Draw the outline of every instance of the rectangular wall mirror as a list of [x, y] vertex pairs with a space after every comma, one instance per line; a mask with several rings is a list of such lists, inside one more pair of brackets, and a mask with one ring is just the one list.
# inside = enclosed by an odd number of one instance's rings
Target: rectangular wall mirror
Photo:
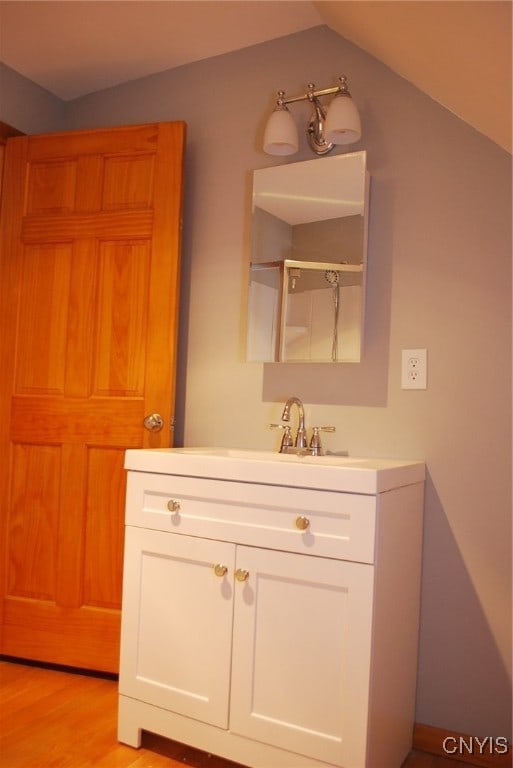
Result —
[[359, 362], [362, 355], [365, 300], [368, 200], [368, 174], [366, 168], [366, 152], [362, 151], [256, 170], [253, 177], [251, 248], [247, 335], [247, 360], [270, 362]]

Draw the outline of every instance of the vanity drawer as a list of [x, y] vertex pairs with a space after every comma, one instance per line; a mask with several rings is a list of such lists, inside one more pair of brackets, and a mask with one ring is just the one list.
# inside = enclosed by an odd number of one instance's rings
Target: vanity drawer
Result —
[[126, 521], [127, 525], [228, 541], [267, 548], [368, 563], [374, 561], [376, 498], [372, 496], [279, 486], [216, 480], [175, 475], [163, 475], [130, 471], [128, 475]]

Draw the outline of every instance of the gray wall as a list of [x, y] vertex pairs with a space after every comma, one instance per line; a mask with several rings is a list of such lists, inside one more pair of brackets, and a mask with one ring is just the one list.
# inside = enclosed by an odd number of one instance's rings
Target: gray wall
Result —
[[[177, 440], [197, 444], [276, 448], [277, 437], [266, 426], [280, 417], [282, 399], [294, 393], [305, 400], [308, 423], [336, 424], [337, 435], [325, 437], [330, 447], [359, 455], [423, 458], [427, 463], [425, 524], [417, 721], [475, 735], [511, 735], [511, 157], [373, 58], [323, 27], [125, 84], [66, 104], [64, 126], [70, 129], [180, 119], [188, 126]], [[264, 156], [260, 146], [265, 119], [278, 87], [297, 94], [311, 80], [324, 88], [345, 72], [362, 117], [363, 137], [350, 151], [366, 148], [371, 179], [368, 304], [365, 359], [361, 365], [265, 365], [244, 363], [244, 312], [248, 271], [251, 170], [289, 160]], [[400, 390], [400, 350], [412, 347], [427, 347], [429, 388], [425, 391]], [[40, 102], [31, 125], [25, 105], [22, 122], [16, 123], [18, 104], [0, 117], [16, 127], [33, 132], [40, 130]], [[292, 162], [312, 157], [304, 142]], [[298, 120], [307, 117], [306, 104], [292, 107]]]
[[25, 133], [34, 134], [61, 130], [64, 126], [65, 112], [65, 104], [58, 98], [21, 75], [0, 61], [0, 120], [5, 123]]

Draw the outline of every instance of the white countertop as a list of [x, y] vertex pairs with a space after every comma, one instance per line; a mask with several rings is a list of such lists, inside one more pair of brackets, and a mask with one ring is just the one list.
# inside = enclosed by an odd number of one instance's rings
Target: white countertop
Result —
[[268, 451], [257, 451], [243, 449], [196, 447], [198, 448], [132, 449], [126, 451], [125, 468], [129, 470], [223, 480], [308, 488], [366, 494], [376, 494], [399, 487], [425, 481], [425, 465], [423, 461], [411, 460], [354, 457], [330, 455], [322, 456], [301, 456]]

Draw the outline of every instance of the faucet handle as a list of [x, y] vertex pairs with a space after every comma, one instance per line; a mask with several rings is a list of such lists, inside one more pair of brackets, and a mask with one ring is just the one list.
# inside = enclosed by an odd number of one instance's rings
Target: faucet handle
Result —
[[272, 423], [268, 426], [272, 429], [280, 429], [284, 430], [284, 432], [280, 447], [280, 452], [283, 452], [285, 449], [293, 446], [293, 440], [290, 425], [285, 425]]
[[313, 432], [312, 439], [314, 435], [315, 436], [319, 437], [319, 432], [328, 432], [332, 433], [336, 431], [336, 427], [334, 426], [314, 426], [313, 428]]
[[333, 426], [324, 426], [320, 427], [317, 426], [313, 427], [313, 431], [309, 446], [311, 448], [314, 455], [323, 455], [324, 452], [321, 443], [320, 432], [335, 432], [336, 428]]

